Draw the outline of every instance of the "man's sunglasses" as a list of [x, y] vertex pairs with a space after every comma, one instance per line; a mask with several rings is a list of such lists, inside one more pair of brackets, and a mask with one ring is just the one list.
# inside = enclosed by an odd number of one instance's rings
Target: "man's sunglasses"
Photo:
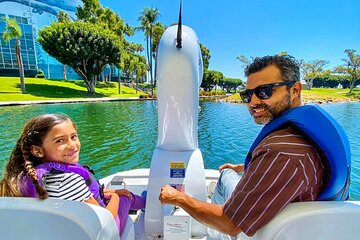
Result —
[[243, 91], [240, 92], [240, 96], [244, 103], [249, 103], [251, 100], [253, 94], [255, 93], [255, 94], [259, 99], [263, 100], [268, 99], [272, 96], [274, 86], [275, 87], [284, 86], [284, 85], [288, 86], [292, 86], [296, 81], [286, 81], [282, 82], [278, 82], [270, 84], [260, 85], [253, 89], [247, 89]]

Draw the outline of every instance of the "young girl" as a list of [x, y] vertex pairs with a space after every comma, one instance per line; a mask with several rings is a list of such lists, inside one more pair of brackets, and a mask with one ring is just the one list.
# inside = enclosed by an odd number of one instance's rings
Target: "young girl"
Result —
[[37, 197], [41, 199], [45, 199], [49, 197], [85, 202], [103, 206], [107, 208], [115, 218], [120, 234], [122, 233], [127, 219], [129, 210], [137, 210], [145, 207], [145, 198], [139, 197], [124, 189], [118, 190], [103, 189], [90, 171], [86, 168], [78, 164], [80, 151], [80, 142], [78, 138], [76, 125], [70, 118], [64, 115], [54, 114], [46, 114], [35, 117], [29, 121], [24, 128], [23, 132], [18, 140], [7, 165], [4, 174], [4, 178], [0, 183], [0, 196], [19, 197]]

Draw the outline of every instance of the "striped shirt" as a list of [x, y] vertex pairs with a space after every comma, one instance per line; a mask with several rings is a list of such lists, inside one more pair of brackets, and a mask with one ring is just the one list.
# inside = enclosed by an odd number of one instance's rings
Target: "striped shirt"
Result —
[[90, 198], [92, 194], [89, 189], [85, 182], [84, 178], [78, 174], [74, 173], [51, 173], [44, 175], [43, 179], [44, 187], [48, 193], [49, 197], [54, 198], [69, 200], [77, 201], [81, 202]]
[[251, 161], [246, 171], [230, 197], [224, 205], [224, 212], [243, 232], [249, 236], [253, 236], [255, 232], [267, 223], [285, 207], [288, 203], [292, 202], [311, 201], [315, 200], [323, 185], [324, 175], [325, 171], [317, 151], [309, 141], [291, 127], [276, 131], [270, 134], [254, 149]]

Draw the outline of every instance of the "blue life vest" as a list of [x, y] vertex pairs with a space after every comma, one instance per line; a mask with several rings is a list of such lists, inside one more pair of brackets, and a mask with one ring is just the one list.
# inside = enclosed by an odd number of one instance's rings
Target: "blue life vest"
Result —
[[330, 168], [330, 178], [327, 184], [319, 194], [316, 200], [328, 201], [332, 200], [341, 201], [348, 199], [349, 195], [350, 176], [351, 164], [351, 157], [349, 141], [342, 127], [330, 115], [317, 105], [310, 104], [290, 109], [286, 111], [279, 117], [266, 124], [259, 134], [250, 148], [249, 152], [245, 160], [245, 168], [246, 170], [252, 156], [252, 153], [256, 147], [267, 135], [288, 125], [298, 130], [314, 144], [325, 156]]
[[[78, 164], [71, 165], [69, 164], [65, 164], [57, 162], [46, 162], [35, 167], [36, 172], [38, 177], [38, 183], [42, 186], [41, 180], [44, 175], [51, 172], [56, 173], [74, 173], [78, 174], [83, 177], [89, 189], [93, 194], [93, 196], [98, 202], [101, 206], [106, 206], [105, 201], [103, 194], [103, 188], [96, 179], [93, 171], [89, 168], [85, 166]], [[36, 197], [36, 192], [34, 184], [30, 180], [29, 176], [23, 176], [20, 181], [20, 190], [23, 195], [27, 197]]]

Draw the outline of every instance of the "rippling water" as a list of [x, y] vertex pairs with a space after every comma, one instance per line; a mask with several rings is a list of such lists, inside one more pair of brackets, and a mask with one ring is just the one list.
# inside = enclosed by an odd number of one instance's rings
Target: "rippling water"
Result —
[[[2, 152], [0, 159], [0, 170], [5, 165], [23, 126], [31, 117], [45, 113], [56, 113], [60, 112], [68, 114], [77, 124], [79, 128], [79, 134], [82, 145], [81, 154], [81, 163], [90, 165], [95, 169], [98, 178], [120, 171], [138, 168], [148, 168], [157, 139], [157, 126], [156, 101], [141, 101], [137, 102], [110, 102], [42, 105], [7, 107], [0, 107], [0, 144]], [[244, 104], [240, 104], [200, 101], [201, 110], [199, 116], [199, 146], [202, 152], [206, 168], [217, 169], [221, 164], [226, 162], [237, 163], [242, 162], [252, 142], [262, 127], [254, 123]], [[360, 102], [355, 103], [327, 104], [320, 105], [326, 110], [343, 126], [351, 144], [352, 158], [351, 199], [360, 201], [360, 128], [359, 124], [360, 110]]]

